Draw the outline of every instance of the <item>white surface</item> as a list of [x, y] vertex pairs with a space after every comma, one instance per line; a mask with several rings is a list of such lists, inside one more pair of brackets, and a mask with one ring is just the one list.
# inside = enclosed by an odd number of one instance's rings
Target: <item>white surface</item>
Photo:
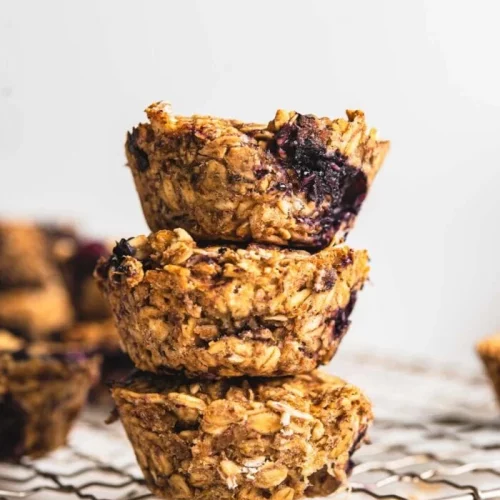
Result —
[[126, 237], [146, 230], [129, 172], [124, 167], [123, 143], [125, 131], [143, 117], [141, 110], [153, 100], [169, 99], [178, 113], [209, 113], [261, 121], [271, 119], [277, 106], [333, 116], [350, 107], [364, 108], [369, 121], [394, 143], [390, 156], [374, 187], [350, 242], [371, 249], [374, 283], [362, 294], [347, 342], [461, 360], [472, 359], [472, 345], [475, 339], [494, 330], [500, 324], [496, 278], [500, 271], [498, 215], [500, 92], [500, 73], [498, 61], [500, 4], [493, 1], [330, 1], [167, 1], [91, 0], [77, 2], [0, 0], [0, 214], [80, 217], [89, 231]]

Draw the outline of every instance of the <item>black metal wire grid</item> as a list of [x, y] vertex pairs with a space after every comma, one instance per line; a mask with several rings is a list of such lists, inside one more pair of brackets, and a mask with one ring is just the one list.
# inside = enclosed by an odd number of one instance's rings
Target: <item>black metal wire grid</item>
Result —
[[[482, 376], [468, 377], [456, 371], [420, 364], [411, 364], [355, 354], [343, 355], [334, 365], [335, 372], [362, 387], [372, 398], [378, 418], [371, 433], [372, 445], [361, 448], [355, 456], [356, 465], [352, 474], [349, 488], [336, 494], [339, 499], [346, 495], [355, 500], [364, 498], [422, 500], [432, 499], [475, 500], [500, 499], [500, 421], [490, 388]], [[72, 433], [69, 445], [46, 458], [35, 461], [25, 459], [19, 464], [0, 464], [0, 500], [27, 498], [35, 500], [74, 499], [105, 500], [138, 500], [155, 498], [145, 487], [131, 449], [119, 424], [107, 426], [102, 423], [106, 415], [99, 409], [87, 411]]]

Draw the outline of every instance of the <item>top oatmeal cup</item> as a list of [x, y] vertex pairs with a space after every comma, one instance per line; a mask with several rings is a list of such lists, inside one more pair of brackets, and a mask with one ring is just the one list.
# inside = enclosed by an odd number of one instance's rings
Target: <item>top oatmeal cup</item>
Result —
[[388, 151], [389, 142], [378, 140], [374, 129], [368, 129], [362, 111], [347, 111], [347, 118], [330, 119], [280, 110], [269, 124], [263, 125], [205, 116], [186, 117], [172, 115], [167, 104], [159, 102], [147, 108], [148, 123], [140, 124], [127, 135], [126, 153], [147, 221], [152, 231], [182, 227], [198, 241], [233, 241], [267, 243], [285, 246], [319, 249], [343, 240], [354, 223], [368, 190]]

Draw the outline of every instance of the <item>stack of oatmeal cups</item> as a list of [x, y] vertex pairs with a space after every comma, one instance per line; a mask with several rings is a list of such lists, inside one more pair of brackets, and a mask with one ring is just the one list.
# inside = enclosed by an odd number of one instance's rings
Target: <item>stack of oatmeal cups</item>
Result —
[[375, 131], [367, 129], [362, 111], [347, 111], [347, 119], [329, 119], [279, 110], [268, 126], [203, 116], [175, 117], [164, 103], [155, 103], [146, 110], [150, 123], [140, 124], [127, 136], [126, 151], [145, 216], [153, 234], [120, 240], [109, 259], [100, 260], [94, 275], [109, 301], [125, 349], [138, 370], [125, 381], [113, 384], [112, 396], [150, 490], [163, 498], [205, 500], [288, 500], [329, 494], [344, 485], [351, 465], [351, 455], [362, 442], [372, 418], [371, 405], [360, 389], [315, 369], [331, 360], [348, 328], [355, 301], [369, 274], [368, 257], [365, 250], [354, 250], [343, 244], [388, 149], [388, 142], [377, 140]]

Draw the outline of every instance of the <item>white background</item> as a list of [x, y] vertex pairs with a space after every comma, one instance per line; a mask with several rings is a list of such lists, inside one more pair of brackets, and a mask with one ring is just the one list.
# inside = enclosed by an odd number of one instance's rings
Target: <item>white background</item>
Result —
[[382, 137], [392, 140], [392, 150], [349, 241], [352, 245], [369, 248], [373, 260], [372, 284], [362, 293], [346, 343], [356, 346], [471, 362], [474, 340], [500, 327], [499, 261], [500, 109], [500, 4], [495, 1], [321, 1], [317, 0], [189, 1], [30, 1], [0, 0], [0, 214], [11, 216], [61, 217], [80, 219], [88, 233], [129, 237], [146, 230], [131, 177], [124, 165], [123, 143], [126, 130], [143, 118], [142, 110], [153, 100], [169, 100], [180, 114], [207, 113], [267, 123], [278, 107], [335, 117], [348, 108], [362, 108]]

